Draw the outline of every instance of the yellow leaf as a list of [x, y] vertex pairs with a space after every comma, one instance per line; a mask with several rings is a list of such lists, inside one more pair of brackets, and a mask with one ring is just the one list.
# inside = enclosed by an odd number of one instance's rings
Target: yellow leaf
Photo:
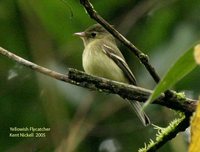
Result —
[[[197, 108], [197, 109], [195, 114], [192, 119], [191, 124], [191, 142], [189, 148], [189, 152], [200, 152], [200, 104], [199, 102]], [[198, 101], [200, 102], [200, 100]]]
[[199, 44], [195, 46], [194, 49], [194, 57], [197, 64], [200, 64], [200, 44]]

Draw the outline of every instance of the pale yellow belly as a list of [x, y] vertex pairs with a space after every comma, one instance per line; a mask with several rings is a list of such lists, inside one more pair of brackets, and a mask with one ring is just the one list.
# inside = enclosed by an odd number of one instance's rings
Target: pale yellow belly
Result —
[[90, 50], [91, 51], [85, 50], [90, 48], [86, 48], [83, 53], [83, 59], [82, 61], [83, 67], [86, 73], [93, 75], [100, 76], [98, 77], [103, 77], [109, 79], [121, 82], [128, 83], [128, 81], [124, 75], [123, 71], [118, 67], [116, 63], [105, 54], [104, 53], [100, 51], [100, 54], [98, 51], [98, 53], [90, 49]]

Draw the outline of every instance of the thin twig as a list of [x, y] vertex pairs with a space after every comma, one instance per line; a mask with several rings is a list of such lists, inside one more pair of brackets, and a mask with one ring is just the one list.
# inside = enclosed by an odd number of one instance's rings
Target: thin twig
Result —
[[160, 79], [158, 75], [153, 66], [149, 63], [149, 59], [147, 55], [142, 52], [129, 41], [121, 34], [112, 26], [104, 19], [95, 11], [91, 3], [87, 0], [80, 0], [80, 3], [84, 6], [91, 18], [95, 20], [99, 23], [105, 28], [116, 38], [132, 51], [138, 58], [140, 61], [146, 68], [155, 81], [156, 82], [158, 83]]

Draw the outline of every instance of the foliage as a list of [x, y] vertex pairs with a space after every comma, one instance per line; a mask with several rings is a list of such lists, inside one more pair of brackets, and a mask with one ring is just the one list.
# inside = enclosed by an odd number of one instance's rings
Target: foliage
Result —
[[144, 107], [145, 107], [155, 100], [160, 94], [171, 88], [176, 83], [181, 80], [184, 76], [190, 73], [197, 65], [194, 58], [194, 47], [193, 47], [188, 50], [175, 62], [162, 79], [156, 87], [146, 103], [145, 103]]

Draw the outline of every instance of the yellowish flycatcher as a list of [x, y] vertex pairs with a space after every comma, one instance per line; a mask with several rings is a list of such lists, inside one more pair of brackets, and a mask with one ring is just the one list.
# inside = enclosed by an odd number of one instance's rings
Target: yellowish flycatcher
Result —
[[[88, 28], [83, 32], [73, 33], [76, 35], [80, 37], [83, 41], [85, 49], [84, 49], [82, 57], [82, 61], [83, 67], [86, 73], [113, 80], [134, 85], [136, 85], [136, 80], [133, 74], [127, 64], [122, 54], [118, 48], [116, 44], [115, 39], [108, 31], [99, 24], [94, 24]], [[132, 101], [134, 102], [129, 101], [136, 112], [136, 113], [142, 122], [145, 126], [151, 123], [150, 122], [150, 121], [146, 114], [142, 111], [140, 103], [137, 101]]]

